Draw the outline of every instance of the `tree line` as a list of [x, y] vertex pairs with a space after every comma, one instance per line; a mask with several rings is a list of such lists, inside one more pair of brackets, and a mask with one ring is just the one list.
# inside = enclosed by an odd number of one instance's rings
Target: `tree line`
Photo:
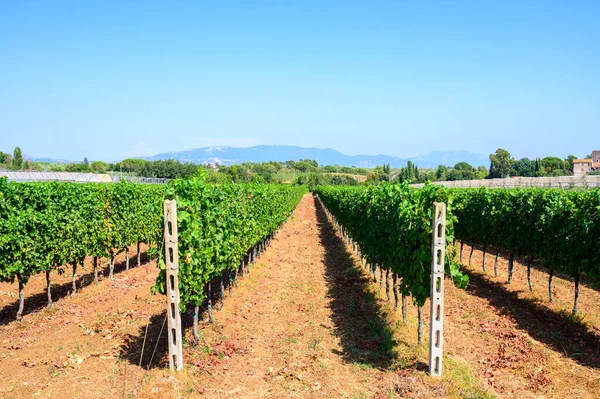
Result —
[[[512, 177], [510, 176], [537, 177], [569, 176], [573, 174], [573, 161], [578, 157], [571, 155], [564, 159], [552, 156], [533, 159], [525, 158], [515, 160], [507, 150], [500, 148], [489, 156], [490, 166], [473, 166], [466, 162], [459, 162], [453, 166], [440, 165], [436, 168], [421, 169], [410, 160], [405, 167], [393, 169], [387, 164], [371, 169], [334, 165], [319, 165], [317, 161], [309, 159], [291, 160], [284, 162], [273, 161], [260, 163], [250, 162], [232, 165], [202, 165], [174, 160], [148, 160], [136, 158], [129, 158], [116, 163], [109, 163], [98, 160], [90, 162], [85, 157], [83, 161], [66, 164], [48, 163], [37, 163], [24, 159], [20, 148], [16, 147], [12, 154], [0, 152], [0, 169], [17, 170], [42, 170], [93, 173], [124, 173], [142, 177], [164, 178], [169, 179], [184, 178], [196, 175], [201, 170], [209, 171], [207, 180], [214, 183], [232, 182], [237, 183], [288, 183], [301, 184], [313, 187], [320, 185], [376, 185], [382, 182], [401, 182], [423, 183], [427, 181], [442, 181], [471, 180]], [[600, 174], [599, 170], [590, 174]]]

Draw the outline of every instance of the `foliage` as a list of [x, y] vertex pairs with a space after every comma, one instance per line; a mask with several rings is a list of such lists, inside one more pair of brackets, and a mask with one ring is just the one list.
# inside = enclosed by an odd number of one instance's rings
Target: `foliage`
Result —
[[84, 163], [70, 163], [65, 166], [65, 170], [68, 172], [81, 173], [85, 173], [89, 172], [89, 166]]
[[494, 154], [490, 154], [489, 158], [491, 163], [490, 167], [489, 176], [491, 178], [502, 178], [509, 177], [511, 171], [514, 163], [514, 160], [508, 151], [501, 148], [498, 148]]
[[541, 159], [541, 173], [537, 173], [541, 176], [562, 176], [571, 175], [572, 169], [568, 160], [564, 161], [557, 157], [549, 156]]
[[540, 165], [539, 160], [532, 160], [528, 158], [522, 158], [514, 162], [512, 170], [510, 173], [512, 176], [533, 177], [537, 176], [539, 169]]
[[182, 163], [179, 161], [170, 159], [168, 160], [162, 160], [150, 161], [142, 159], [130, 158], [122, 161], [114, 165], [112, 165], [111, 170], [116, 171], [133, 173], [138, 176], [172, 179], [190, 177], [197, 173], [199, 169], [204, 168], [200, 165], [196, 165], [192, 163]]
[[597, 282], [600, 277], [600, 253], [597, 249], [597, 239], [600, 235], [600, 189], [585, 191], [576, 191], [552, 189], [481, 189], [457, 189], [452, 192], [454, 199], [454, 212], [458, 220], [455, 226], [456, 237], [469, 243], [479, 245], [489, 245], [512, 253], [516, 256], [529, 256], [537, 259], [546, 267], [552, 270], [559, 270], [572, 276], [584, 273]]
[[331, 174], [313, 173], [309, 173], [311, 174], [298, 176], [293, 183], [298, 185], [302, 185], [306, 186], [309, 190], [313, 190], [316, 187], [320, 185], [345, 185], [354, 186], [358, 185], [358, 181], [352, 177], [345, 175]]
[[[391, 185], [385, 183], [375, 187], [318, 187], [315, 192], [352, 238], [360, 246], [362, 254], [369, 263], [376, 264], [401, 278], [400, 291], [405, 295], [411, 295], [417, 305], [422, 306], [430, 294], [432, 254], [432, 239], [434, 211], [434, 202], [438, 201], [447, 203], [447, 222], [446, 239], [449, 245], [453, 240], [453, 224], [455, 220], [452, 211], [452, 201], [448, 190], [439, 186], [426, 185], [423, 189], [418, 190], [409, 188], [407, 183]], [[460, 271], [449, 246], [447, 244], [446, 269], [458, 285], [465, 286], [468, 280]]]
[[94, 173], [105, 173], [109, 170], [109, 165], [105, 162], [101, 161], [93, 161], [89, 166], [90, 171]]
[[46, 270], [61, 269], [64, 265], [75, 262], [82, 263], [86, 256], [107, 256], [111, 249], [123, 249], [140, 240], [156, 245], [161, 236], [160, 201], [163, 196], [164, 187], [125, 183], [111, 184], [52, 182], [34, 183], [13, 183], [0, 178], [0, 281], [11, 282], [17, 277], [25, 283], [32, 275]]
[[398, 180], [400, 183], [404, 182], [408, 182], [415, 183], [420, 182], [419, 170], [417, 166], [410, 160], [407, 162], [407, 166], [402, 168], [398, 176]]
[[22, 153], [20, 147], [16, 147], [13, 152], [13, 154], [12, 165], [15, 170], [19, 170], [22, 168], [22, 164], [23, 160]]
[[389, 182], [390, 180], [391, 169], [389, 164], [385, 164], [387, 165], [377, 166], [374, 171], [367, 174], [366, 184], [370, 185], [374, 185], [383, 182]]
[[[203, 174], [190, 179], [179, 179], [170, 183], [167, 190], [167, 198], [176, 199], [178, 208], [179, 282], [182, 310], [187, 304], [200, 305], [205, 298], [204, 287], [211, 280], [227, 271], [237, 270], [243, 257], [257, 244], [274, 233], [291, 213], [306, 190], [305, 187], [277, 185], [243, 185], [223, 184], [218, 186], [206, 183]], [[155, 291], [165, 293], [166, 272], [162, 252], [159, 264], [161, 270], [155, 284]]]

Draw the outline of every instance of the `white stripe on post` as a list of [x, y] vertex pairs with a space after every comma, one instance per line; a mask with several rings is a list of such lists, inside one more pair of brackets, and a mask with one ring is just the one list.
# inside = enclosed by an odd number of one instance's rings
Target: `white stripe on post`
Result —
[[444, 268], [446, 221], [446, 204], [435, 202], [434, 207], [433, 236], [432, 247], [432, 263], [430, 309], [429, 365], [429, 373], [433, 376], [442, 376], [443, 329], [444, 293]]
[[170, 370], [181, 370], [183, 367], [182, 354], [182, 342], [181, 319], [179, 309], [180, 298], [178, 284], [178, 243], [177, 220], [177, 208], [175, 200], [164, 200], [164, 224], [166, 277], [168, 305], [167, 313], [169, 330], [168, 335], [169, 359]]

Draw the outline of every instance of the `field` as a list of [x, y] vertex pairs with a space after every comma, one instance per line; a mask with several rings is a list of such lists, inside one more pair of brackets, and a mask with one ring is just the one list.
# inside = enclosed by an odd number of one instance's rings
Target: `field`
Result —
[[[166, 334], [157, 342], [165, 316], [166, 298], [149, 294], [159, 269], [143, 255], [143, 265], [124, 272], [123, 254], [117, 256], [114, 281], [101, 277], [98, 286], [91, 283], [89, 258], [79, 280], [83, 286], [75, 296], [68, 296], [71, 276], [54, 277], [54, 306], [46, 311], [44, 276], [35, 274], [27, 286], [26, 309], [23, 322], [15, 322], [17, 284], [0, 283], [0, 397], [14, 398], [95, 397], [203, 397], [414, 398], [445, 397], [594, 398], [600, 387], [599, 321], [596, 312], [600, 303], [600, 293], [583, 284], [578, 317], [570, 316], [574, 283], [561, 276], [555, 277], [555, 304], [546, 302], [547, 273], [532, 269], [533, 294], [528, 291], [523, 263], [516, 263], [513, 284], [506, 284], [506, 258], [500, 257], [498, 278], [490, 272], [494, 257], [488, 256], [488, 273], [481, 273], [481, 251], [475, 250], [472, 265], [464, 269], [471, 279], [466, 290], [456, 289], [448, 279], [446, 286], [445, 359], [444, 378], [435, 380], [426, 374], [427, 347], [417, 345], [415, 308], [409, 301], [407, 325], [403, 325], [400, 311], [395, 312], [378, 283], [374, 283], [360, 262], [326, 218], [323, 208], [308, 194], [262, 256], [215, 315], [215, 322], [209, 325], [205, 311], [201, 315], [199, 344], [194, 346], [191, 329], [192, 313], [185, 313], [184, 371], [173, 375], [166, 368]], [[468, 260], [469, 246], [464, 246], [464, 260]]]

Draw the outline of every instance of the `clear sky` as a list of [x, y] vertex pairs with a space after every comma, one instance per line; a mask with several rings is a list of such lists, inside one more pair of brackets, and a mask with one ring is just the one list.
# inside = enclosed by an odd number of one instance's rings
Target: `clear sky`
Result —
[[5, 1], [0, 8], [0, 150], [11, 151], [18, 144], [29, 157], [113, 160], [212, 145], [250, 146], [257, 144], [283, 144], [333, 148], [350, 155], [382, 153], [406, 158], [435, 150], [464, 150], [487, 154], [502, 146], [518, 157], [585, 155], [600, 147], [600, 0], [400, 1], [194, 1]]

